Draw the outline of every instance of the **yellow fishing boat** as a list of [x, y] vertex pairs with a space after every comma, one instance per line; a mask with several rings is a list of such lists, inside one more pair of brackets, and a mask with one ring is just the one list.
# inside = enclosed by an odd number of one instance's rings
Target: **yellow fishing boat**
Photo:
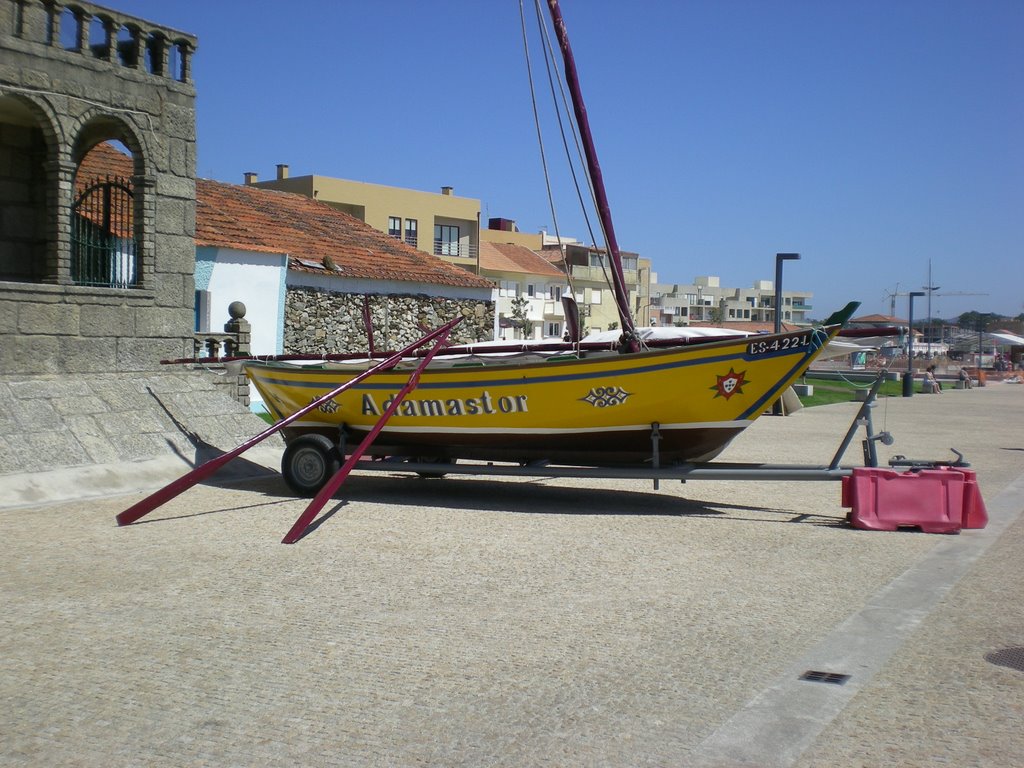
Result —
[[[420, 373], [416, 386], [402, 399], [366, 452], [378, 456], [402, 456], [447, 460], [462, 458], [520, 462], [546, 462], [595, 465], [648, 462], [656, 451], [662, 462], [697, 462], [710, 460], [767, 409], [809, 367], [857, 306], [852, 304], [819, 327], [779, 334], [714, 340], [631, 353], [579, 350], [568, 353], [481, 354], [456, 348], [432, 360]], [[421, 361], [411, 358], [386, 371], [369, 377], [323, 403], [284, 429], [291, 454], [330, 450], [359, 442], [380, 422]], [[373, 361], [303, 365], [249, 361], [243, 367], [275, 418], [284, 419], [367, 370]], [[302, 474], [291, 459], [285, 458], [285, 474]]]

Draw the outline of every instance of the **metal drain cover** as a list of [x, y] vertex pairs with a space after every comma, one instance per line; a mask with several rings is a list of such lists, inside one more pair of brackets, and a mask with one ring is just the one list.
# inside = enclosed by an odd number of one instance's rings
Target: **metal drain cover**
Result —
[[842, 685], [850, 679], [850, 674], [833, 673], [814, 670], [808, 670], [798, 678], [803, 681], [826, 683], [838, 685]]
[[991, 652], [985, 655], [985, 660], [993, 664], [1006, 667], [1024, 672], [1024, 647], [1013, 647]]

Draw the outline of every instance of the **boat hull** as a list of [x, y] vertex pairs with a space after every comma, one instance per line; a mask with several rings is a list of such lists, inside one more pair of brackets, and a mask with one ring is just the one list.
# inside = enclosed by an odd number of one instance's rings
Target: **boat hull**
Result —
[[[645, 462], [657, 455], [660, 462], [706, 461], [718, 454], [763, 412], [800, 376], [840, 328], [836, 327], [705, 343], [631, 354], [598, 353], [571, 359], [560, 358], [436, 360], [422, 373], [417, 387], [404, 399], [367, 452], [371, 455], [400, 455], [445, 459], [475, 459], [528, 462], [535, 461], [594, 465]], [[286, 438], [317, 431], [351, 448], [374, 427], [411, 375], [415, 360], [360, 382], [285, 429]], [[251, 362], [244, 369], [271, 412], [280, 420], [365, 370], [366, 365], [321, 365], [312, 367]]]

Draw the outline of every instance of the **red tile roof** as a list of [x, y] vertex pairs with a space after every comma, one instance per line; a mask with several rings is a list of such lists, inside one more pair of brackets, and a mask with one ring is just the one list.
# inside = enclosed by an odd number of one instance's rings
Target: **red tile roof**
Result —
[[853, 323], [876, 324], [907, 324], [905, 320], [892, 316], [880, 314], [871, 314], [853, 318], [848, 322]]
[[[291, 269], [322, 274], [320, 266], [328, 256], [340, 276], [355, 278], [429, 283], [463, 287], [492, 287], [493, 283], [378, 231], [358, 219], [311, 198], [295, 194], [197, 178], [196, 243], [200, 245], [289, 254]], [[313, 262], [317, 267], [302, 262]]]
[[480, 244], [480, 263], [481, 269], [496, 271], [524, 273], [528, 274], [564, 278], [564, 273], [556, 268], [546, 259], [537, 253], [523, 246], [505, 243], [494, 243], [485, 241]]
[[[352, 278], [426, 283], [460, 287], [485, 288], [494, 287], [492, 282], [406, 244], [329, 205], [301, 195], [198, 178], [196, 184], [196, 245], [289, 255], [289, 269], [325, 275], [324, 261], [327, 257], [336, 267], [326, 273]], [[90, 175], [103, 174], [132, 175], [131, 159], [108, 144], [101, 144], [89, 152], [81, 165]]]

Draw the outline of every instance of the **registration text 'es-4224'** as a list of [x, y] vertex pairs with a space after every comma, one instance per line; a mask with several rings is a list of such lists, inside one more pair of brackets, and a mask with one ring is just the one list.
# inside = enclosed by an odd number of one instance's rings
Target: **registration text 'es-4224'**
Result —
[[769, 339], [754, 340], [748, 343], [748, 347], [747, 351], [749, 355], [761, 355], [787, 351], [806, 346], [810, 343], [812, 336], [813, 335], [809, 332], [792, 336], [776, 337]]

